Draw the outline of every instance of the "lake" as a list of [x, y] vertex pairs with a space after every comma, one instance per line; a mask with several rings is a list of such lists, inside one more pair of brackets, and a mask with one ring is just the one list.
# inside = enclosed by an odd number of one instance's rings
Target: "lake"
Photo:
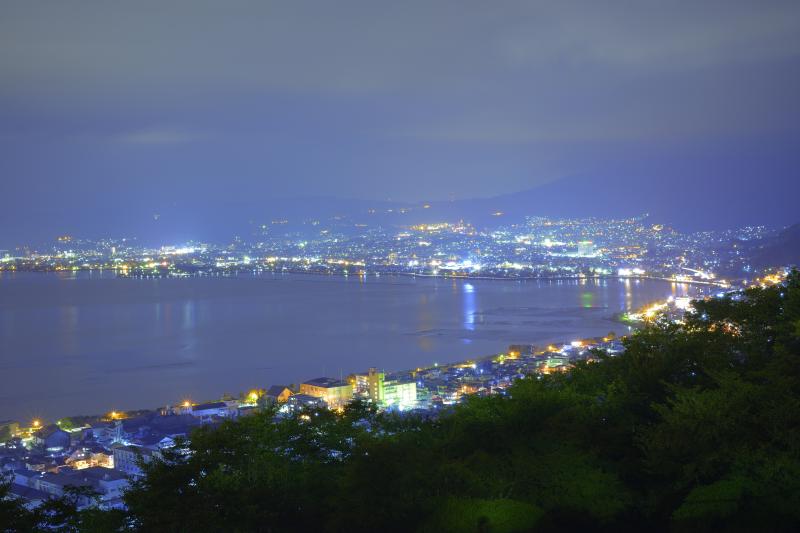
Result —
[[628, 331], [612, 318], [616, 313], [637, 308], [668, 295], [693, 295], [690, 286], [653, 280], [521, 281], [444, 279], [395, 276], [343, 277], [282, 274], [251, 276], [172, 279], [117, 279], [113, 273], [84, 272], [80, 273], [0, 273], [0, 419], [28, 420], [138, 408], [151, 408], [188, 399], [203, 400], [273, 384], [290, 384], [325, 375], [339, 377], [375, 366], [390, 371], [455, 361], [504, 351], [510, 343], [546, 343]]

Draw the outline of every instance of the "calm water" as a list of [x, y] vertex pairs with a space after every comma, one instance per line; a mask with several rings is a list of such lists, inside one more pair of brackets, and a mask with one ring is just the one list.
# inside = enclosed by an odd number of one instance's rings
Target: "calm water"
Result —
[[376, 366], [395, 371], [437, 362], [449, 362], [502, 351], [511, 343], [546, 343], [627, 330], [612, 320], [613, 313], [638, 307], [671, 294], [686, 295], [689, 287], [656, 281], [555, 282], [475, 281], [386, 277], [367, 279], [293, 275], [268, 275], [257, 277], [142, 280], [116, 279], [110, 274], [0, 274], [0, 419], [12, 418], [26, 421], [35, 416], [50, 418], [74, 414], [159, 406], [187, 398], [203, 400], [271, 384], [294, 383], [322, 375], [338, 376]]

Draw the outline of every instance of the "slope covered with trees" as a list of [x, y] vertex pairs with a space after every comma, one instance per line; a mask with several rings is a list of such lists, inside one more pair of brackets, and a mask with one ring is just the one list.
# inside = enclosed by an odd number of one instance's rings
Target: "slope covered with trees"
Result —
[[751, 245], [750, 249], [745, 249], [744, 252], [750, 255], [752, 265], [756, 268], [766, 268], [771, 266], [780, 264], [787, 265], [796, 265], [800, 264], [800, 224], [795, 224], [780, 232], [778, 235], [758, 242]]
[[655, 323], [626, 340], [626, 353], [596, 363], [580, 365], [567, 374], [520, 380], [506, 395], [472, 399], [437, 418], [397, 417], [356, 403], [342, 413], [320, 411], [276, 422], [269, 411], [194, 433], [187, 450], [173, 450], [164, 462], [147, 465], [147, 475], [126, 495], [128, 513], [74, 512], [67, 501], [33, 514], [7, 501], [0, 508], [0, 523], [42, 528], [62, 524], [67, 528], [87, 530], [132, 529], [147, 531], [296, 531], [317, 530], [522, 531], [651, 529], [702, 530], [795, 530], [800, 524], [800, 274], [793, 272], [785, 285], [747, 291], [743, 296], [696, 302], [697, 311], [682, 324]]

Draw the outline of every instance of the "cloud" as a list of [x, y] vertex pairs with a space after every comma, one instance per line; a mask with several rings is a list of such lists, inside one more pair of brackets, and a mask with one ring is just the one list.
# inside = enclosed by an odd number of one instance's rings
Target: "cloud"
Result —
[[[78, 2], [7, 0], [0, 5], [0, 139], [7, 148], [3, 164], [17, 174], [41, 179], [17, 180], [19, 187], [55, 182], [59, 176], [101, 180], [110, 175], [175, 181], [202, 176], [211, 191], [223, 176], [240, 186], [214, 190], [214, 198], [243, 193], [255, 181], [272, 179], [284, 194], [313, 190], [350, 196], [422, 198], [483, 196], [525, 188], [547, 176], [569, 175], [607, 161], [626, 161], [648, 151], [663, 151], [678, 159], [697, 147], [745, 139], [784, 149], [800, 131], [800, 3], [796, 0], [586, 1], [478, 0], [379, 2], [370, 1], [308, 2], [186, 0], [119, 2], [86, 0]], [[214, 151], [204, 142], [213, 138]]]
[[650, 73], [795, 58], [800, 54], [800, 3], [793, 1], [616, 2], [505, 2], [480, 4], [471, 2], [403, 2], [390, 5], [372, 2], [232, 2], [190, 1], [112, 3], [86, 1], [81, 3], [4, 1], [0, 23], [0, 87], [10, 91], [41, 89], [119, 91], [121, 95], [151, 90], [161, 94], [174, 88], [257, 90], [271, 89], [340, 92], [379, 92], [442, 87], [481, 88], [497, 77], [541, 83], [571, 68], [597, 68]]
[[203, 140], [206, 136], [197, 132], [192, 132], [187, 130], [173, 129], [146, 129], [144, 130], [134, 131], [122, 134], [115, 137], [115, 141], [122, 144], [133, 145], [171, 145], [188, 143]]
[[619, 71], [634, 70], [642, 73], [667, 72], [796, 58], [800, 53], [800, 3], [789, 1], [766, 1], [757, 3], [737, 1], [701, 1], [697, 2], [632, 2], [600, 3], [560, 2], [541, 9], [537, 16], [511, 23], [498, 37], [499, 51], [511, 64], [519, 67], [559, 63], [583, 68], [602, 67]]
[[402, 133], [413, 138], [430, 141], [496, 144], [548, 144], [631, 141], [658, 136], [658, 132], [645, 128], [638, 129], [595, 124], [551, 125], [526, 123], [515, 120], [487, 122], [482, 120], [445, 124], [432, 124]]

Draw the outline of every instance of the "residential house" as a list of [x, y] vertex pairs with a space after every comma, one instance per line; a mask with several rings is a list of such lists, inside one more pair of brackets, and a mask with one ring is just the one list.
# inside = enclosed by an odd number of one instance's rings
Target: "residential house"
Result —
[[159, 449], [155, 447], [135, 446], [131, 446], [119, 444], [112, 445], [112, 448], [114, 469], [128, 476], [137, 477], [141, 476], [143, 473], [140, 466], [140, 461], [145, 464], [149, 463], [154, 459], [161, 458], [161, 454]]
[[325, 401], [321, 398], [301, 393], [290, 396], [280, 409], [279, 412], [283, 414], [289, 414], [301, 411], [302, 410], [320, 408], [325, 406]]
[[192, 416], [198, 418], [202, 421], [211, 421], [214, 417], [223, 418], [235, 418], [238, 414], [238, 406], [236, 401], [219, 401], [188, 406], [185, 411]]
[[34, 447], [41, 448], [50, 453], [62, 452], [68, 449], [70, 445], [70, 434], [57, 426], [53, 424], [44, 427], [37, 431], [33, 436], [31, 441]]
[[292, 394], [292, 391], [287, 387], [283, 385], [274, 385], [269, 388], [266, 392], [264, 396], [267, 401], [274, 404], [279, 403], [285, 403]]

